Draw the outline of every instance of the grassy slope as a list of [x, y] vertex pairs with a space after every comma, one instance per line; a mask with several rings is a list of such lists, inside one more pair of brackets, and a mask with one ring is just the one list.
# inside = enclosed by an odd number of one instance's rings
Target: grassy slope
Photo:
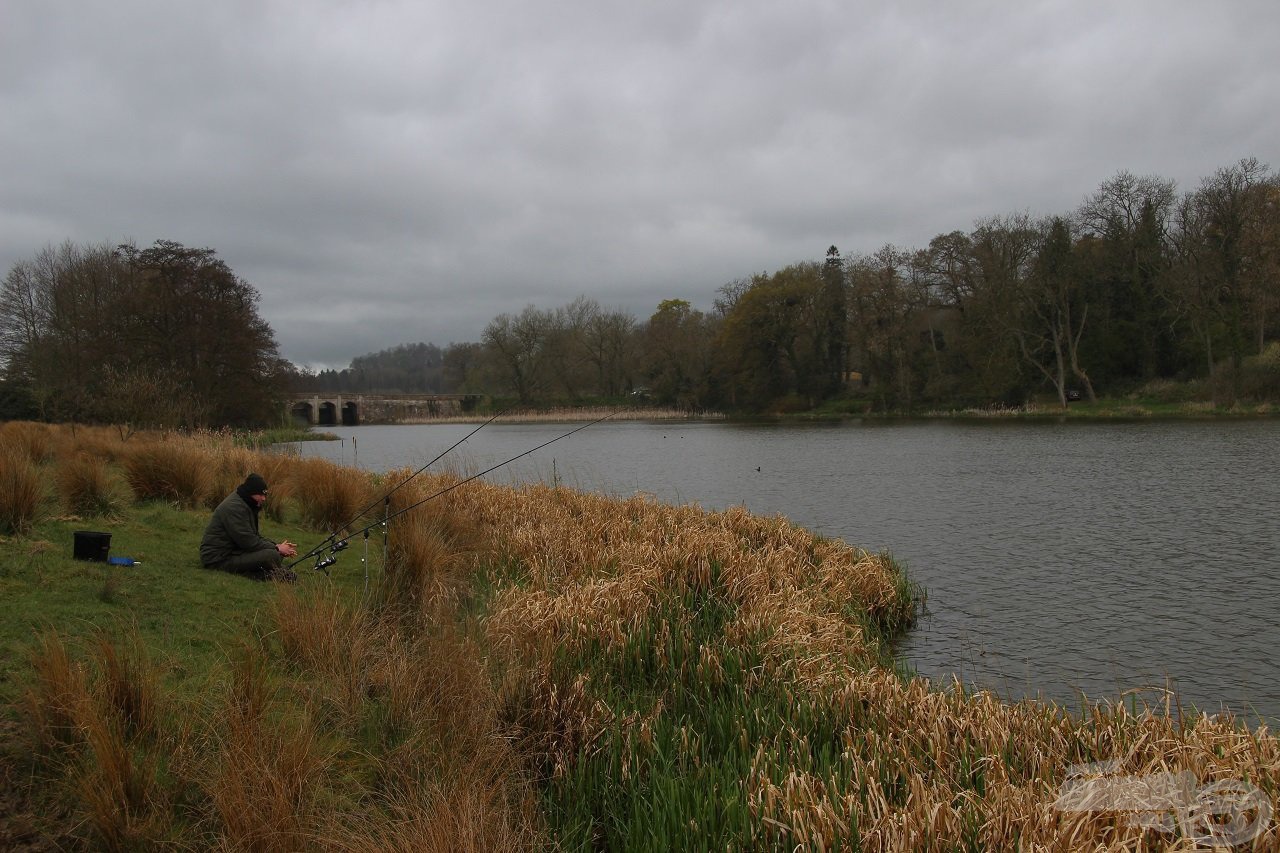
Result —
[[[136, 633], [157, 671], [162, 694], [175, 702], [194, 703], [225, 688], [238, 640], [270, 630], [265, 608], [275, 594], [270, 585], [200, 568], [196, 548], [208, 514], [202, 510], [182, 510], [159, 502], [137, 505], [116, 518], [53, 518], [43, 521], [24, 537], [0, 537], [0, 692], [0, 789], [13, 788], [0, 796], [0, 849], [68, 849], [84, 844], [83, 830], [75, 829], [84, 815], [68, 809], [65, 786], [18, 786], [17, 779], [29, 780], [34, 769], [27, 764], [29, 739], [21, 722], [25, 695], [33, 683], [32, 662], [42, 636], [57, 632], [77, 660], [92, 659], [91, 644], [98, 634], [123, 644]], [[141, 565], [122, 567], [73, 559], [73, 533], [79, 529], [112, 533], [111, 555], [134, 557]], [[306, 543], [318, 537], [295, 524], [267, 525], [263, 531], [273, 537]]]
[[[180, 510], [158, 502], [138, 506], [119, 519], [63, 519], [42, 521], [28, 536], [0, 542], [0, 598], [5, 604], [0, 622], [0, 702], [8, 705], [18, 698], [32, 640], [45, 628], [54, 627], [66, 638], [84, 638], [98, 628], [116, 634], [134, 625], [175, 687], [185, 693], [197, 690], [221, 666], [229, 644], [263, 624], [261, 609], [272, 593], [269, 585], [199, 568], [197, 546], [208, 514], [204, 511]], [[73, 533], [79, 529], [111, 532], [111, 554], [141, 560], [141, 565], [126, 568], [72, 559]], [[320, 537], [298, 525], [263, 523], [267, 536], [308, 544]]]

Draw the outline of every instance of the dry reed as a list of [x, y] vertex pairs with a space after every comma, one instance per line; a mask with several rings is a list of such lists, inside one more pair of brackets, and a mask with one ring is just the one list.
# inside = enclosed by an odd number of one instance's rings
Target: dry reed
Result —
[[183, 508], [192, 509], [204, 505], [212, 493], [214, 484], [215, 457], [210, 451], [194, 442], [177, 436], [171, 436], [164, 440], [132, 444], [120, 457], [129, 484], [138, 500], [159, 500], [172, 502]]
[[356, 515], [368, 505], [372, 497], [372, 485], [367, 474], [320, 459], [298, 460], [292, 467], [289, 478], [294, 500], [297, 504], [304, 521], [320, 529], [332, 532], [339, 531], [352, 523]]
[[331, 758], [306, 710], [286, 716], [270, 713], [277, 704], [276, 691], [269, 683], [268, 662], [261, 648], [247, 642], [235, 664], [226, 697], [216, 711], [205, 749], [208, 759], [200, 774], [200, 784], [209, 799], [218, 833], [235, 849], [253, 851], [287, 851], [308, 849], [321, 819], [316, 796]]
[[0, 445], [17, 453], [32, 463], [38, 465], [48, 461], [53, 457], [55, 450], [54, 428], [46, 424], [22, 421], [10, 421], [0, 424]]
[[24, 451], [8, 447], [0, 447], [0, 533], [11, 534], [24, 534], [28, 532], [39, 515], [44, 496], [40, 471]]
[[[1066, 811], [1054, 806], [1070, 765], [1119, 758], [1123, 772], [1139, 777], [1162, 772], [1190, 772], [1201, 786], [1229, 778], [1247, 781], [1273, 801], [1280, 788], [1280, 750], [1274, 736], [1230, 723], [1103, 705], [1082, 718], [1039, 702], [1004, 703], [988, 693], [938, 690], [922, 680], [907, 681], [877, 664], [880, 640], [867, 626], [892, 631], [910, 620], [902, 578], [886, 559], [741, 510], [710, 514], [693, 507], [666, 507], [642, 497], [615, 500], [540, 486], [512, 490], [488, 486], [469, 491], [466, 511], [489, 524], [501, 547], [495, 594], [484, 623], [490, 644], [512, 675], [505, 692], [513, 728], [543, 765], [544, 779], [564, 776], [591, 751], [594, 740], [622, 726], [622, 776], [656, 758], [656, 731], [666, 725], [660, 703], [649, 717], [618, 721], [584, 672], [557, 671], [557, 661], [603, 659], [610, 671], [645, 653], [681, 684], [696, 663], [697, 681], [724, 683], [733, 654], [758, 655], [761, 668], [736, 675], [747, 694], [782, 689], [786, 708], [819, 710], [839, 748], [819, 763], [812, 758], [811, 726], [782, 724], [766, 731], [750, 770], [736, 782], [754, 827], [748, 846], [881, 850], [1024, 849], [1158, 849], [1174, 839], [1130, 823], [1122, 813]], [[724, 622], [692, 659], [680, 649], [698, 637], [674, 601], [723, 601]], [[1273, 825], [1239, 849], [1278, 850], [1277, 830]], [[696, 737], [683, 733], [693, 763], [715, 759], [698, 751]]]
[[77, 452], [63, 458], [57, 466], [56, 485], [64, 506], [69, 513], [85, 516], [105, 516], [114, 514], [122, 508], [122, 502], [117, 494], [106, 462], [103, 458], [82, 452]]

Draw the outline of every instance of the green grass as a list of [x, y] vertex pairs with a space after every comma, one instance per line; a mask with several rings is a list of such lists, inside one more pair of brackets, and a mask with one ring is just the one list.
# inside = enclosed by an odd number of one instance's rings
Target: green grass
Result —
[[[224, 650], [265, 623], [262, 610], [272, 592], [269, 584], [257, 583], [227, 573], [205, 570], [199, 566], [198, 545], [208, 512], [179, 510], [159, 502], [137, 505], [115, 519], [52, 519], [38, 523], [28, 536], [0, 540], [0, 599], [5, 603], [0, 623], [0, 703], [9, 706], [21, 695], [23, 673], [28, 669], [28, 648], [38, 633], [51, 626], [73, 643], [87, 638], [98, 628], [118, 635], [134, 625], [166, 674], [171, 686], [184, 693], [198, 691], [211, 670], [218, 670], [227, 657]], [[89, 530], [111, 533], [111, 555], [132, 557], [142, 564], [127, 568], [73, 559], [74, 531]], [[307, 547], [321, 536], [294, 524], [274, 525], [264, 520], [263, 533], [274, 539], [289, 539]], [[302, 583], [316, 582], [305, 571]], [[338, 581], [353, 580], [338, 572]]]
[[[24, 781], [21, 800], [0, 795], [0, 823], [24, 828], [11, 838], [36, 840], [53, 848], [132, 849], [153, 844], [213, 847], [219, 837], [245, 838], [294, 826], [283, 818], [294, 806], [254, 809], [255, 773], [287, 779], [292, 771], [280, 761], [320, 768], [331, 754], [343, 757], [335, 771], [307, 770], [311, 792], [356, 813], [365, 807], [354, 805], [377, 774], [380, 739], [378, 726], [342, 726], [324, 717], [325, 697], [334, 690], [319, 674], [293, 670], [279, 652], [279, 627], [271, 609], [278, 603], [278, 586], [200, 567], [197, 551], [208, 510], [183, 510], [162, 502], [133, 504], [113, 518], [44, 518], [27, 536], [0, 539], [0, 773], [0, 790], [6, 779]], [[66, 648], [73, 669], [86, 673], [94, 697], [108, 696], [104, 648], [141, 649], [155, 678], [154, 696], [159, 708], [155, 733], [141, 738], [114, 728], [111, 715], [83, 717], [107, 727], [67, 737], [67, 746], [49, 753], [46, 740], [32, 740], [28, 694], [34, 689], [47, 713], [47, 691], [38, 687], [35, 662], [51, 637]], [[295, 590], [306, 599], [332, 587], [343, 600], [358, 603], [365, 579], [359, 556], [353, 548], [326, 576], [301, 564]], [[249, 721], [241, 756], [235, 731], [220, 735], [230, 694], [257, 692], [265, 709], [260, 722]], [[124, 568], [72, 558], [76, 530], [111, 532], [111, 556], [131, 556], [141, 564]], [[272, 523], [263, 518], [263, 535], [299, 542], [302, 554], [323, 536], [296, 523]], [[230, 814], [247, 814], [250, 823], [238, 830], [220, 826], [212, 815], [223, 800]], [[197, 769], [219, 754], [244, 780]], [[136, 814], [118, 807], [130, 797], [113, 792], [123, 779], [135, 788]], [[367, 700], [356, 714], [375, 721], [383, 703]], [[247, 665], [260, 673], [261, 687], [242, 686]], [[324, 820], [312, 809], [297, 820], [315, 826]], [[305, 849], [305, 844], [270, 845], [259, 849]]]

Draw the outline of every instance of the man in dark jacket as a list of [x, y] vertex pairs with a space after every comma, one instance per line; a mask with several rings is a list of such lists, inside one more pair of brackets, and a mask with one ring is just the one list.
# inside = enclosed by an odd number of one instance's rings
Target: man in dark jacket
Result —
[[296, 580], [296, 575], [282, 565], [283, 558], [296, 556], [296, 546], [286, 540], [278, 544], [260, 535], [258, 517], [266, 498], [267, 484], [259, 474], [251, 473], [242, 484], [219, 504], [204, 532], [200, 547], [201, 562], [206, 567], [244, 574], [257, 579]]

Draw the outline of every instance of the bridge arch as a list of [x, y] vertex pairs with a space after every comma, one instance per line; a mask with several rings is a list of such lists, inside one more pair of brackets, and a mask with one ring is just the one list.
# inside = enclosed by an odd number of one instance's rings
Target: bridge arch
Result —
[[430, 421], [434, 419], [473, 412], [482, 401], [479, 395], [381, 394], [356, 394], [349, 397], [335, 392], [320, 393], [295, 393], [286, 404], [285, 413], [300, 423], [322, 426], [355, 426], [369, 424]]

